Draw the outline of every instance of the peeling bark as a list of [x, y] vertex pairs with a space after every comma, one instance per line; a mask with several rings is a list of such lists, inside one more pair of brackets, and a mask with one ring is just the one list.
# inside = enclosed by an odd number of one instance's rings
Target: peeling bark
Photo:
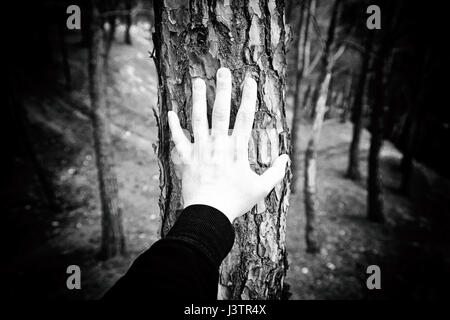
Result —
[[[214, 1], [210, 0], [170, 1], [154, 1], [156, 22], [154, 38], [156, 53], [155, 61], [159, 76], [158, 103], [159, 112], [157, 116], [159, 140], [157, 150], [160, 173], [160, 184], [161, 194], [159, 202], [162, 217], [161, 236], [165, 236], [176, 220], [183, 207], [181, 188], [182, 182], [176, 172], [171, 154], [172, 146], [167, 119], [167, 110], [174, 110], [178, 114], [182, 126], [192, 134], [191, 119], [191, 78], [202, 77], [207, 84], [208, 117], [210, 122], [215, 88], [215, 75], [218, 67], [228, 67], [233, 75], [233, 86], [230, 124], [232, 128], [240, 102], [240, 85], [247, 74], [252, 76], [258, 83], [258, 100], [253, 133], [249, 146], [249, 161], [253, 169], [260, 174], [265, 171], [279, 154], [290, 151], [289, 136], [285, 113], [285, 46], [284, 1]], [[286, 213], [287, 213], [290, 175], [270, 193], [266, 199], [254, 207], [251, 212], [235, 221], [236, 239], [232, 251], [225, 259], [220, 270], [219, 299], [281, 299], [287, 265], [285, 243]]]

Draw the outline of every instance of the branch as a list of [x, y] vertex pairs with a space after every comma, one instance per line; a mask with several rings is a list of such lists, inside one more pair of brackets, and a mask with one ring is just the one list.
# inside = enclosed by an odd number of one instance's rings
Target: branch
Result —
[[344, 52], [346, 48], [346, 45], [341, 45], [332, 57], [331, 60], [332, 65], [334, 65], [336, 62], [341, 56]]
[[322, 34], [320, 28], [320, 27], [316, 18], [315, 15], [311, 15], [312, 20], [314, 28], [315, 31], [319, 40], [320, 46], [321, 46], [320, 51], [323, 51], [326, 45], [326, 43], [322, 36]]
[[306, 76], [310, 75], [311, 73], [315, 68], [318, 64], [322, 55], [322, 50], [320, 50], [315, 56], [313, 60], [309, 65], [306, 70], [305, 73]]

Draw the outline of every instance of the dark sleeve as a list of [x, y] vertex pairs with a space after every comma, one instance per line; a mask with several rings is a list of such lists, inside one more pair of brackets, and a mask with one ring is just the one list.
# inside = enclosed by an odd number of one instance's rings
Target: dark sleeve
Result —
[[124, 276], [105, 294], [104, 299], [166, 299], [167, 297], [186, 300], [215, 300], [217, 296], [218, 280], [219, 275], [218, 270], [222, 261], [231, 249], [234, 241], [234, 230], [228, 218], [221, 212], [212, 207], [204, 205], [193, 205], [184, 209], [177, 221], [165, 238], [157, 241], [146, 251], [137, 258]]

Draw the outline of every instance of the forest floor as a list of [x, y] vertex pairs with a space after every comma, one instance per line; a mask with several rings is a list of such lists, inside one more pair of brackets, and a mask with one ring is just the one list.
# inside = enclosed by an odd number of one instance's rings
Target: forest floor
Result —
[[[51, 176], [60, 207], [56, 214], [48, 209], [32, 168], [25, 156], [16, 159], [17, 179], [5, 196], [8, 212], [6, 222], [12, 234], [28, 236], [18, 238], [6, 253], [7, 257], [5, 287], [11, 295], [71, 299], [98, 299], [127, 269], [134, 258], [157, 240], [160, 222], [158, 202], [159, 192], [159, 170], [152, 145], [157, 141], [157, 128], [152, 109], [157, 103], [157, 79], [155, 67], [148, 53], [153, 48], [148, 34], [142, 26], [132, 28], [133, 46], [123, 45], [123, 29], [119, 27], [111, 54], [112, 81], [108, 91], [115, 157], [126, 236], [128, 256], [101, 262], [97, 256], [100, 243], [100, 214], [90, 121], [81, 105], [89, 105], [86, 76], [86, 51], [73, 40], [70, 44], [70, 52], [73, 86], [71, 95], [61, 89], [49, 92], [56, 71], [49, 69], [46, 79], [34, 84], [25, 102], [31, 124], [32, 139], [40, 159]], [[318, 187], [320, 201], [318, 223], [322, 247], [320, 253], [313, 255], [306, 253], [304, 237], [304, 217], [302, 189], [291, 197], [287, 223], [287, 245], [289, 265], [286, 281], [289, 285], [292, 299], [425, 298], [448, 296], [447, 287], [450, 281], [449, 183], [421, 165], [416, 165], [416, 183], [409, 199], [397, 192], [400, 181], [400, 153], [386, 141], [381, 158], [387, 224], [381, 225], [366, 221], [366, 176], [358, 183], [344, 177], [352, 124], [329, 119], [324, 126], [318, 153]], [[366, 289], [366, 267], [372, 264], [380, 266], [382, 274], [382, 290], [370, 291]], [[79, 265], [82, 272], [82, 290], [66, 290], [66, 267], [73, 264]], [[363, 132], [361, 157], [362, 173], [366, 172], [369, 133]], [[301, 144], [303, 148], [311, 126], [304, 124]], [[59, 77], [57, 87], [63, 88], [63, 78]]]

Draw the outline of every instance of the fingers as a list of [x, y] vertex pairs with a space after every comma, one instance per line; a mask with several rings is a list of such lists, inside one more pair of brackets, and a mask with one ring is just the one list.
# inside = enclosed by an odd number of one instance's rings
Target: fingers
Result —
[[208, 135], [207, 105], [206, 100], [206, 86], [204, 81], [199, 78], [195, 78], [192, 83], [192, 87], [193, 107], [192, 116], [194, 139], [196, 143], [202, 144]]
[[172, 111], [168, 111], [168, 119], [170, 130], [172, 135], [172, 139], [179, 154], [182, 159], [186, 159], [189, 157], [191, 149], [191, 144], [184, 134], [182, 129], [180, 125], [179, 119], [176, 113]]
[[233, 135], [236, 141], [237, 153], [238, 158], [243, 158], [247, 159], [248, 155], [248, 144], [252, 129], [253, 125], [257, 95], [257, 85], [254, 79], [250, 78], [247, 78], [244, 83], [243, 91], [242, 95], [241, 104], [237, 115], [235, 124], [234, 126]]
[[216, 80], [216, 95], [213, 109], [212, 120], [212, 135], [216, 137], [219, 136], [227, 136], [228, 132], [230, 115], [230, 106], [231, 98], [232, 82], [231, 73], [229, 69], [225, 68], [221, 68], [217, 70]]
[[271, 167], [264, 172], [261, 176], [262, 180], [262, 185], [264, 189], [267, 193], [271, 191], [279, 182], [281, 182], [285, 175], [286, 166], [290, 159], [288, 155], [284, 154], [276, 158]]

